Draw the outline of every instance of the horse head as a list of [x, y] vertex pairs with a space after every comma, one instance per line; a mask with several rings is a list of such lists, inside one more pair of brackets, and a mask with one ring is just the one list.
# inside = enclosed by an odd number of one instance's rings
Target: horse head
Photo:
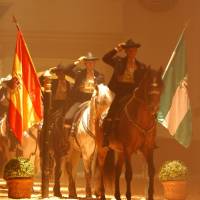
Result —
[[160, 99], [161, 94], [163, 90], [164, 84], [163, 85], [162, 75], [163, 71], [161, 66], [159, 70], [155, 70], [153, 69], [149, 66], [146, 71], [144, 75], [143, 79], [140, 84], [135, 93], [136, 97], [143, 101], [148, 107], [152, 114], [154, 114], [158, 111]]
[[91, 99], [91, 103], [95, 109], [96, 110], [96, 114], [102, 115], [101, 114], [107, 111], [111, 104], [113, 99], [113, 95], [112, 91], [108, 88], [109, 87], [103, 84], [100, 84], [96, 86]]

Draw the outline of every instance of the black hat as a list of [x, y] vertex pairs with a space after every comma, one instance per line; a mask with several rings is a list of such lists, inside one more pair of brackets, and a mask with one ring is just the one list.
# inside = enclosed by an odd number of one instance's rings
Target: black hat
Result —
[[85, 56], [84, 60], [87, 61], [94, 60], [98, 60], [98, 58], [94, 56], [91, 52], [87, 52], [89, 53]]
[[51, 69], [50, 70], [51, 73], [57, 73], [59, 71], [63, 71], [64, 73], [65, 69], [65, 66], [61, 64], [58, 64], [57, 66]]
[[122, 46], [124, 48], [139, 48], [141, 45], [138, 43], [136, 43], [131, 39], [127, 40]]

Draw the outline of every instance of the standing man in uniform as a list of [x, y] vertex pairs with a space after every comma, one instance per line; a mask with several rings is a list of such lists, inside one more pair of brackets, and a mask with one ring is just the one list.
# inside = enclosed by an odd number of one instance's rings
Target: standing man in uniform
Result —
[[50, 69], [50, 73], [52, 73], [56, 74], [57, 78], [58, 79], [53, 79], [51, 83], [52, 87], [51, 86], [52, 94], [52, 108], [55, 110], [60, 109], [64, 109], [64, 107], [67, 101], [68, 95], [69, 97], [70, 87], [70, 83], [65, 78], [65, 74], [64, 69], [65, 67], [63, 65], [59, 64], [58, 66], [52, 69]]

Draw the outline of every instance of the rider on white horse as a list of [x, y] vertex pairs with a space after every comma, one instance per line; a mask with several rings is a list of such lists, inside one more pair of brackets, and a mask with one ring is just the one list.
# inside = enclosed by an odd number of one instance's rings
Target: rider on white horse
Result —
[[[72, 89], [70, 97], [69, 109], [65, 115], [65, 128], [71, 128], [72, 122], [73, 119], [75, 114], [79, 109], [81, 104], [85, 102], [90, 100], [92, 96], [92, 94], [96, 85], [101, 83], [104, 82], [104, 76], [94, 69], [95, 68], [95, 64], [98, 59], [98, 58], [94, 56], [89, 52], [87, 56], [83, 56], [81, 57], [71, 65], [66, 68], [66, 74], [70, 76], [75, 79], [75, 83]], [[83, 68], [76, 68], [77, 64], [81, 63], [79, 62], [83, 62], [85, 67]]]

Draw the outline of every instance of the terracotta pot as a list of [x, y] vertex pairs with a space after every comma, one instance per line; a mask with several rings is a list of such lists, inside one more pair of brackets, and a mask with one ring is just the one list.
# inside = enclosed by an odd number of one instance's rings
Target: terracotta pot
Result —
[[9, 179], [7, 180], [8, 192], [8, 197], [11, 198], [16, 198], [14, 199], [23, 198], [31, 198], [32, 191], [33, 187], [33, 179], [31, 178], [11, 178], [13, 179]]
[[166, 182], [162, 182], [164, 189], [164, 197], [169, 200], [185, 200], [187, 196], [187, 182], [185, 181], [164, 181]]

